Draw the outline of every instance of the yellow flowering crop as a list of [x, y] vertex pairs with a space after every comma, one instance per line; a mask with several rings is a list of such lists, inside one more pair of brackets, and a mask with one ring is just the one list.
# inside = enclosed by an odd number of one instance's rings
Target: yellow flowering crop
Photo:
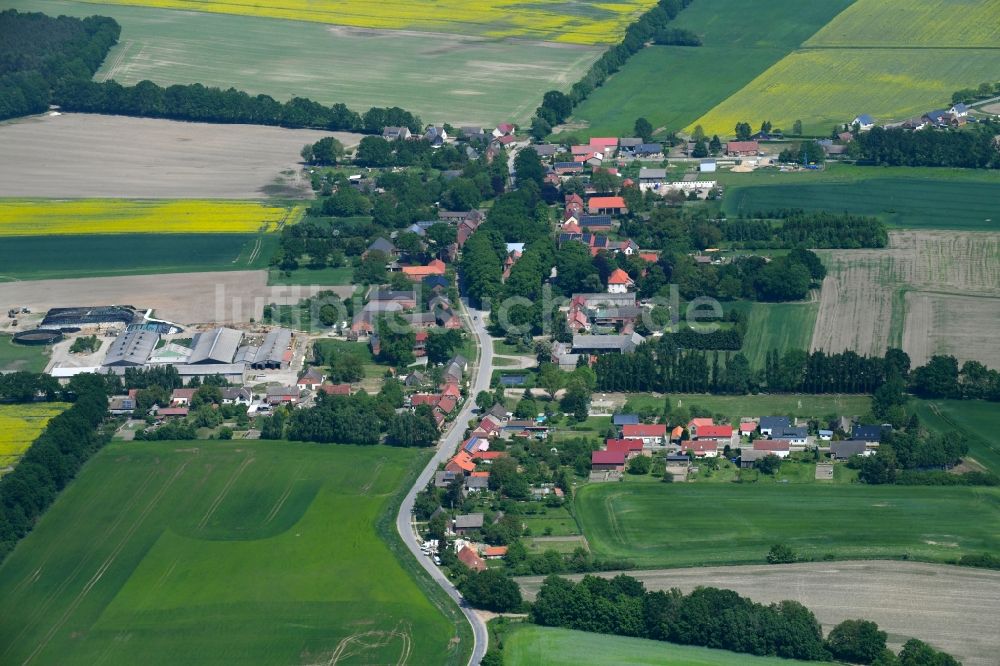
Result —
[[63, 403], [43, 403], [35, 404], [0, 405], [0, 470], [16, 463], [42, 431], [49, 420], [66, 409], [70, 405]]
[[296, 223], [304, 213], [304, 207], [289, 208], [246, 202], [198, 200], [144, 201], [101, 199], [67, 200], [63, 201], [44, 200], [0, 199], [0, 236], [71, 235], [158, 233], [253, 233], [259, 231], [272, 231], [280, 225]]
[[610, 44], [620, 40], [627, 26], [646, 10], [655, 5], [655, 0], [620, 0], [616, 2], [592, 3], [581, 0], [535, 0], [531, 3], [520, 0], [372, 0], [290, 0], [269, 4], [252, 4], [235, 0], [94, 0], [99, 4], [118, 4], [246, 15], [317, 22], [373, 29], [396, 29], [478, 35], [496, 38], [511, 37], [579, 44]]
[[[836, 46], [901, 46], [911, 48], [924, 46], [947, 47], [996, 46], [1000, 41], [1000, 0], [980, 0], [960, 2], [953, 0], [857, 0], [807, 41], [805, 45], [809, 47]], [[985, 81], [993, 81], [996, 77], [988, 77]]]

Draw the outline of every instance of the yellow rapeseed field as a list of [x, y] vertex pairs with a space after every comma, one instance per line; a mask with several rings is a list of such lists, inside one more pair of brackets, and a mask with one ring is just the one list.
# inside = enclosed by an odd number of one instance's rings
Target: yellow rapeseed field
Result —
[[926, 112], [947, 103], [956, 89], [995, 79], [1000, 67], [1000, 51], [988, 49], [804, 49], [791, 53], [690, 125], [688, 132], [699, 124], [708, 135], [732, 136], [737, 122], [746, 121], [755, 129], [767, 119], [776, 127], [789, 130], [796, 119], [801, 119], [806, 133], [825, 135], [836, 125], [848, 122], [861, 113], [868, 113], [880, 121], [899, 120]]
[[65, 403], [43, 403], [37, 404], [0, 405], [0, 471], [16, 463], [42, 431], [49, 420], [70, 406]]
[[102, 199], [68, 200], [63, 201], [49, 200], [0, 199], [0, 236], [73, 235], [155, 233], [165, 234], [184, 233], [250, 233], [273, 230], [281, 224], [295, 223], [304, 213], [304, 207], [287, 208], [256, 203], [200, 200], [145, 201]]
[[921, 46], [950, 47], [997, 46], [1000, 42], [1000, 0], [857, 0], [807, 41], [805, 46], [895, 46], [912, 48]]
[[654, 5], [656, 0], [624, 0], [596, 3], [578, 0], [450, 0], [284, 0], [268, 4], [243, 2], [236, 0], [93, 0], [98, 4], [136, 5], [309, 21], [372, 29], [398, 29], [478, 35], [495, 38], [511, 37], [578, 44], [605, 44], [619, 41], [626, 27], [641, 13]]

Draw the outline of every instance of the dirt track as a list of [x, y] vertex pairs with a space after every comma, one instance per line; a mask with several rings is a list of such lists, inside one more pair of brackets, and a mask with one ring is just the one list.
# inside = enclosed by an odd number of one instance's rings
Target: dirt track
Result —
[[361, 136], [352, 134], [245, 125], [208, 124], [85, 114], [65, 114], [57, 116], [36, 116], [0, 124], [0, 196], [21, 197], [208, 198], [254, 199], [275, 196], [307, 198], [312, 196], [309, 183], [300, 177], [299, 153], [303, 145], [333, 134], [348, 146], [357, 144]]
[[267, 287], [267, 272], [263, 270], [251, 271], [170, 274], [0, 283], [0, 304], [26, 306], [39, 313], [53, 307], [108, 305], [131, 305], [140, 309], [154, 308], [156, 316], [183, 324], [248, 322], [250, 318], [261, 319], [264, 305], [270, 303], [291, 304], [324, 288], [342, 292], [345, 288], [292, 286], [280, 287]]
[[[1000, 572], [971, 568], [910, 562], [882, 561], [850, 561], [842, 562], [697, 568], [624, 572], [643, 581], [648, 589], [658, 590], [676, 587], [687, 593], [699, 584], [731, 589], [762, 603], [770, 603], [786, 599], [799, 601], [814, 612], [826, 632], [841, 620], [861, 618], [873, 620], [889, 634], [889, 643], [896, 648], [911, 637], [917, 637], [956, 656], [967, 666], [996, 666], [1000, 652]], [[527, 598], [533, 599], [544, 577], [526, 577], [517, 579]], [[604, 572], [601, 576], [613, 576], [620, 572]]]

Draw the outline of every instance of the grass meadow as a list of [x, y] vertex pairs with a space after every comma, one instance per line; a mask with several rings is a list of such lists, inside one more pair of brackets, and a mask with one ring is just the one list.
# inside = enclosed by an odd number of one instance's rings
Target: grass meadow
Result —
[[673, 394], [663, 396], [647, 394], [631, 394], [621, 411], [627, 413], [650, 407], [662, 409], [668, 399], [672, 408], [680, 405], [690, 407], [695, 406], [709, 411], [714, 415], [721, 415], [729, 422], [738, 424], [740, 417], [751, 417], [784, 415], [799, 418], [822, 418], [832, 415], [860, 416], [871, 410], [870, 397], [865, 395], [826, 395], [768, 394], [737, 396], [721, 396], [705, 394]]
[[0, 245], [0, 281], [90, 277], [124, 275], [258, 269], [266, 267], [280, 239], [277, 234], [205, 234], [123, 234], [113, 235], [4, 237]]
[[15, 344], [11, 335], [0, 335], [0, 372], [28, 371], [33, 372], [43, 372], [48, 360], [48, 348], [43, 346], [30, 346]]
[[767, 352], [777, 349], [780, 354], [792, 349], [809, 350], [819, 306], [818, 303], [770, 303], [754, 302], [747, 321], [747, 331], [745, 335], [742, 351], [754, 369], [763, 369]]
[[[54, 0], [10, 0], [13, 7], [52, 14], [89, 15], [98, 10], [115, 18], [122, 26], [122, 36], [95, 77], [99, 80], [114, 79], [123, 84], [134, 84], [146, 78], [161, 85], [197, 83], [269, 95], [281, 101], [300, 95], [325, 104], [343, 103], [361, 112], [373, 106], [401, 106], [419, 115], [426, 123], [491, 124], [508, 121], [526, 123], [547, 89], [568, 89], [602, 53], [602, 47], [471, 37], [458, 35], [371, 31], [305, 22], [117, 5], [98, 5]], [[383, 6], [379, 3], [365, 3], [373, 9]], [[445, 16], [440, 10], [426, 15]]]
[[828, 135], [832, 128], [847, 122], [863, 111], [881, 121], [900, 120], [932, 110], [948, 103], [954, 90], [994, 79], [1000, 64], [1000, 53], [994, 49], [921, 49], [832, 48], [828, 49], [803, 49], [791, 53], [689, 126], [700, 124], [708, 134], [731, 135], [736, 122], [745, 121], [756, 127], [766, 120], [772, 121], [775, 127], [789, 130], [796, 119], [802, 119], [805, 134]]
[[664, 664], [676, 666], [797, 666], [812, 662], [740, 654], [722, 650], [681, 645], [645, 639], [600, 634], [553, 627], [544, 627], [530, 624], [510, 625], [502, 632], [505, 666], [602, 666], [609, 664], [624, 666], [658, 666]]
[[353, 270], [352, 266], [343, 266], [339, 267], [327, 267], [314, 269], [305, 267], [286, 272], [276, 269], [270, 269], [268, 277], [268, 284], [280, 286], [295, 285], [321, 285], [340, 286], [352, 284]]
[[[16, 463], [42, 431], [49, 420], [66, 409], [70, 405], [63, 403], [39, 403], [23, 405], [0, 405], [0, 471]], [[0, 344], [4, 344], [5, 340], [0, 339]]]
[[429, 599], [380, 533], [393, 534], [391, 508], [425, 455], [415, 450], [263, 441], [201, 442], [112, 443], [94, 457], [0, 569], [0, 662], [77, 664], [388, 663], [465, 664], [470, 644], [441, 609], [450, 605]]
[[297, 222], [305, 212], [302, 206], [288, 208], [245, 201], [165, 200], [150, 201], [110, 199], [55, 200], [20, 199], [0, 199], [0, 236], [38, 236], [153, 233], [157, 234], [228, 233], [242, 234], [273, 231], [280, 226]]
[[98, 4], [144, 6], [296, 20], [363, 28], [477, 35], [493, 38], [517, 38], [578, 44], [606, 44], [619, 41], [629, 23], [654, 4], [655, 0], [621, 0], [615, 3], [594, 3], [581, 0], [527, 4], [512, 3], [507, 0], [396, 0], [374, 3], [363, 0], [284, 0], [279, 4], [250, 4], [232, 0], [98, 0]]
[[717, 564], [763, 563], [771, 544], [786, 543], [803, 559], [884, 559], [907, 558], [934, 561], [953, 561], [964, 553], [995, 552], [1000, 546], [1000, 489], [972, 487], [932, 487], [798, 484], [623, 484], [587, 484], [576, 495], [576, 513], [592, 551], [599, 556], [627, 559], [638, 567], [675, 567]]
[[958, 432], [965, 436], [969, 444], [969, 456], [975, 461], [995, 473], [1000, 474], [1000, 441], [997, 436], [997, 428], [1000, 423], [997, 413], [997, 404], [978, 400], [914, 400], [910, 403], [922, 421], [927, 427], [942, 433]]
[[958, 2], [950, 0], [897, 0], [893, 2], [882, 0], [858, 0], [849, 7], [806, 42], [806, 46], [889, 46], [912, 47], [924, 45], [939, 47], [961, 47], [984, 46], [995, 47], [1000, 40], [1000, 0], [981, 0]]
[[[676, 130], [684, 127], [740, 89], [795, 48], [849, 4], [849, 0], [803, 3], [790, 0], [767, 2], [760, 0], [718, 0], [708, 3], [695, 2], [680, 13], [672, 25], [694, 31], [702, 38], [703, 47], [650, 46], [631, 58], [627, 65], [574, 110], [573, 122], [586, 125], [585, 129], [573, 134], [591, 136], [626, 136], [631, 134], [634, 120], [644, 116], [657, 128]], [[732, 20], [735, 15], [754, 15], [754, 21]]]

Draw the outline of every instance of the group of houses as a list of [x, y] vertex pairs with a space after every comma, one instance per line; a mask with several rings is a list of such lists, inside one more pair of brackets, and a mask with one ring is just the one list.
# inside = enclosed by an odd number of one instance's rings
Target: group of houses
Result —
[[[842, 419], [828, 429], [820, 429], [816, 438], [811, 437], [807, 426], [795, 424], [786, 416], [767, 416], [757, 419], [743, 418], [737, 426], [716, 423], [712, 418], [703, 417], [693, 418], [685, 425], [645, 424], [637, 414], [615, 414], [612, 422], [618, 437], [606, 439], [604, 449], [592, 453], [592, 473], [623, 472], [629, 459], [639, 455], [650, 455], [654, 452], [666, 452], [668, 464], [696, 458], [715, 458], [729, 451], [740, 450], [739, 460], [741, 467], [752, 467], [756, 461], [769, 455], [785, 458], [791, 454], [813, 446], [828, 451], [835, 460], [846, 460], [855, 455], [869, 455], [876, 450], [886, 427], [879, 425], [854, 424]], [[833, 441], [836, 433], [847, 435], [851, 438]]]
[[[445, 126], [431, 125], [427, 126], [422, 134], [411, 132], [408, 127], [387, 126], [383, 129], [382, 137], [388, 141], [424, 140], [428, 142], [433, 149], [457, 141], [463, 141], [470, 144], [485, 144], [488, 154], [497, 155], [500, 149], [505, 148], [516, 142], [516, 126], [512, 123], [502, 123], [491, 129], [484, 128], [479, 126], [462, 126], [450, 136]], [[474, 156], [470, 153], [470, 158], [478, 158], [478, 152], [474, 152]]]
[[[376, 331], [378, 318], [384, 316], [397, 316], [417, 333], [413, 352], [417, 357], [424, 356], [427, 339], [431, 329], [461, 329], [461, 321], [447, 293], [450, 283], [444, 276], [430, 275], [421, 280], [418, 288], [407, 290], [393, 290], [385, 286], [373, 287], [367, 292], [365, 305], [354, 316], [351, 326], [352, 333], [359, 335], [368, 335], [373, 354], [379, 354], [380, 342]], [[423, 302], [423, 294], [429, 296], [425, 306]]]
[[448, 418], [454, 414], [462, 399], [461, 385], [469, 366], [468, 359], [457, 353], [443, 367], [440, 382], [433, 393], [425, 389], [432, 383], [429, 374], [418, 370], [411, 372], [404, 380], [404, 387], [413, 392], [405, 397], [405, 405], [413, 409], [423, 405], [429, 406], [438, 429], [443, 429]]
[[[970, 115], [970, 107], [963, 103], [955, 103], [947, 109], [936, 109], [900, 122], [883, 123], [882, 128], [889, 129], [899, 128], [913, 131], [917, 131], [928, 128], [943, 129], [965, 126], [968, 122], [976, 122], [976, 118]], [[876, 119], [869, 114], [859, 114], [848, 125], [860, 131], [869, 131], [878, 125]]]

